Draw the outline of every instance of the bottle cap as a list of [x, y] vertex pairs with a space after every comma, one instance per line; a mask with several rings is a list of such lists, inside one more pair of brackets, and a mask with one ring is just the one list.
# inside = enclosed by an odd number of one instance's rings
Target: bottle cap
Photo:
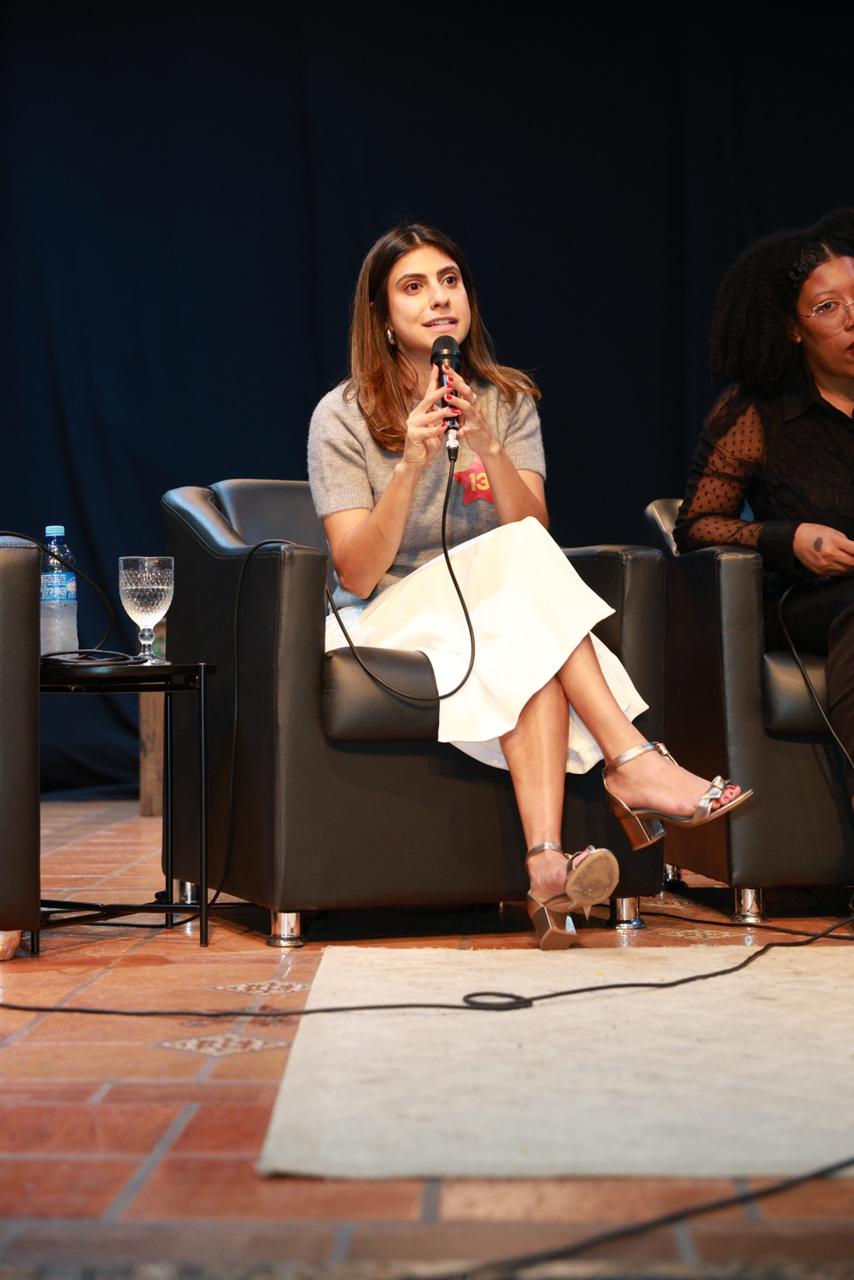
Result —
[[65, 529], [64, 525], [47, 525], [45, 529], [45, 534], [47, 537], [54, 536], [59, 536], [64, 537], [65, 533]]

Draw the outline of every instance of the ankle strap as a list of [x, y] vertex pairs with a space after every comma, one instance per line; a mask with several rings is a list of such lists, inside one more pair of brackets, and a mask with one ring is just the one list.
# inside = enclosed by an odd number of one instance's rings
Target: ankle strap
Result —
[[650, 751], [656, 751], [667, 758], [671, 758], [667, 748], [660, 742], [647, 741], [643, 744], [629, 749], [605, 764], [604, 775], [611, 773], [623, 765]]
[[526, 855], [526, 861], [538, 853], [548, 850], [559, 852], [564, 852], [560, 844], [550, 841], [546, 841], [535, 846], [529, 850]]

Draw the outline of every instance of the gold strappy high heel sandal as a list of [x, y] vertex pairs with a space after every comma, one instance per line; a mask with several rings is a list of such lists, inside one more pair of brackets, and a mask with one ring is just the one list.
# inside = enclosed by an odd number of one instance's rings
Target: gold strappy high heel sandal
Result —
[[656, 751], [676, 765], [676, 761], [661, 742], [647, 742], [622, 753], [605, 765], [603, 782], [612, 812], [620, 823], [633, 849], [643, 848], [659, 840], [664, 834], [663, 823], [689, 828], [700, 826], [723, 816], [752, 796], [753, 790], [742, 791], [735, 799], [712, 809], [713, 802], [721, 799], [727, 787], [734, 784], [718, 774], [698, 801], [691, 815], [679, 815], [649, 808], [631, 808], [611, 793], [607, 783], [607, 775], [648, 751]]
[[545, 850], [560, 852], [569, 864], [563, 893], [546, 900], [539, 899], [529, 890], [526, 903], [528, 913], [537, 934], [540, 950], [566, 949], [575, 941], [576, 935], [570, 913], [582, 909], [588, 918], [592, 906], [609, 898], [619, 881], [619, 867], [615, 856], [607, 849], [591, 846], [573, 855], [567, 855], [558, 844], [547, 840], [528, 851], [525, 864], [534, 856]]

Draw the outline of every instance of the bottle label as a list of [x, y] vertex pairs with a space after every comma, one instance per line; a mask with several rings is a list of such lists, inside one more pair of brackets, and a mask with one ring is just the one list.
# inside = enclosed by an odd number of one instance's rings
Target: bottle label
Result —
[[41, 573], [41, 600], [47, 602], [71, 602], [77, 600], [77, 592], [76, 575], [69, 571]]

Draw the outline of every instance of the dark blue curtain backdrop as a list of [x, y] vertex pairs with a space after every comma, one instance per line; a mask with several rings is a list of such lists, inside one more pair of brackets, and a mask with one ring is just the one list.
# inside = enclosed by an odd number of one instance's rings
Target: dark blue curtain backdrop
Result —
[[[63, 521], [83, 567], [115, 594], [117, 556], [165, 551], [158, 498], [167, 487], [239, 476], [305, 477], [305, 430], [313, 403], [345, 373], [348, 306], [357, 268], [370, 243], [393, 222], [414, 217], [436, 223], [466, 246], [501, 359], [530, 370], [541, 383], [554, 533], [563, 544], [642, 540], [641, 510], [650, 497], [680, 492], [692, 442], [712, 393], [705, 374], [705, 337], [716, 280], [739, 248], [759, 233], [808, 220], [854, 198], [850, 169], [850, 23], [774, 28], [653, 11], [634, 26], [608, 19], [526, 18], [525, 11], [468, 6], [447, 23], [425, 8], [290, 9], [278, 4], [115, 3], [75, 0], [49, 6], [35, 0], [6, 6], [3, 114], [6, 183], [4, 189], [3, 484], [0, 526], [39, 534], [46, 522]], [[87, 699], [43, 699], [45, 788], [128, 782], [135, 777], [134, 705]], [[91, 643], [102, 625], [98, 604], [83, 593], [80, 638]], [[133, 644], [126, 620], [113, 643]]]

